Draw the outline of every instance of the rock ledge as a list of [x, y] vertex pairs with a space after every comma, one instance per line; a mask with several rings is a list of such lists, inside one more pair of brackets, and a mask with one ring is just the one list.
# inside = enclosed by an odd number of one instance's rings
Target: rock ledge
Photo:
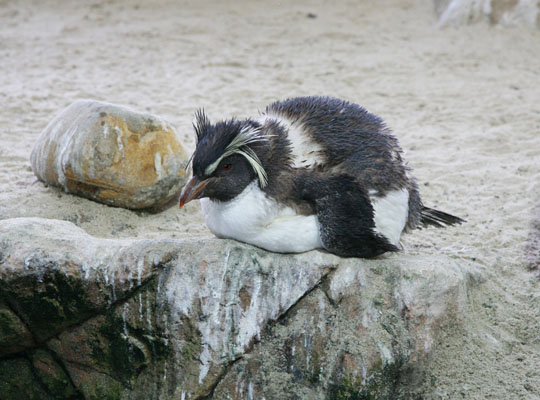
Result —
[[[419, 381], [437, 342], [439, 329], [446, 323], [458, 323], [466, 309], [467, 289], [479, 276], [449, 258], [419, 258], [401, 254], [378, 260], [343, 259], [318, 251], [295, 255], [272, 254], [234, 241], [212, 239], [198, 240], [124, 240], [94, 238], [69, 222], [32, 218], [3, 219], [0, 225], [0, 388], [6, 399], [31, 398], [200, 399], [210, 396], [234, 399], [252, 398], [309, 399], [344, 398], [367, 395], [373, 398], [400, 398]], [[13, 368], [21, 372], [13, 376]]]

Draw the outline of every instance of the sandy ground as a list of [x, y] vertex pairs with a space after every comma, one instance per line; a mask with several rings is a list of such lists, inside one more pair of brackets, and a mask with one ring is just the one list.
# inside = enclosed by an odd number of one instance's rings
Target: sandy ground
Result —
[[29, 156], [36, 137], [56, 113], [78, 98], [92, 98], [127, 105], [137, 110], [154, 112], [175, 125], [188, 150], [193, 148], [192, 117], [197, 107], [204, 107], [212, 118], [253, 116], [272, 101], [298, 95], [331, 95], [354, 101], [383, 117], [398, 137], [417, 176], [425, 203], [468, 219], [468, 224], [447, 230], [428, 229], [403, 236], [404, 251], [414, 254], [447, 254], [458, 260], [474, 261], [485, 270], [486, 280], [470, 293], [467, 329], [447, 328], [423, 389], [423, 398], [465, 399], [540, 399], [540, 292], [538, 276], [527, 264], [539, 263], [540, 201], [540, 31], [490, 27], [483, 25], [438, 30], [431, 2], [393, 1], [293, 2], [242, 2], [174, 1], [16, 1], [0, 0], [0, 218], [35, 216], [70, 220], [93, 235], [104, 237], [177, 237], [210, 234], [203, 225], [198, 204], [153, 214], [112, 208], [60, 192], [37, 181], [30, 168]]

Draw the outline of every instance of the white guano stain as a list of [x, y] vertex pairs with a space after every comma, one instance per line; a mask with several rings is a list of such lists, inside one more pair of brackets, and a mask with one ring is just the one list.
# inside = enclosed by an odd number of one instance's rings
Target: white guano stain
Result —
[[[117, 126], [116, 127], [115, 125], [114, 130], [116, 134], [116, 138], [117, 142], [118, 150], [121, 156], [122, 160], [125, 159], [125, 154], [124, 147], [122, 130]], [[107, 127], [107, 125], [104, 126]]]
[[[192, 264], [173, 269], [167, 281], [166, 293], [171, 309], [171, 316], [176, 322], [186, 317], [196, 320], [201, 342], [199, 357], [200, 364], [198, 380], [201, 385], [213, 366], [227, 360], [231, 361], [243, 354], [253, 341], [261, 337], [261, 329], [268, 321], [276, 319], [299, 299], [308, 290], [317, 283], [323, 270], [313, 267], [324, 263], [322, 253], [310, 254], [309, 259], [302, 256], [278, 256], [270, 258], [263, 257], [236, 245], [232, 247], [226, 246], [222, 251], [223, 257], [221, 261], [206, 248], [198, 248], [199, 254], [190, 256], [195, 260]], [[240, 290], [247, 292], [248, 303], [240, 304]], [[198, 315], [191, 315], [197, 309]], [[290, 267], [293, 262], [296, 268]]]
[[158, 180], [163, 179], [161, 178], [166, 175], [163, 167], [163, 161], [160, 152], [156, 152], [154, 155], [154, 167]]

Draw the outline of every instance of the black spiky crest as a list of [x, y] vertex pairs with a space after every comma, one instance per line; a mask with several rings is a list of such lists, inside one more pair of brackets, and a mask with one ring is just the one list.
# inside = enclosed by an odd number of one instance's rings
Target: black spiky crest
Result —
[[196, 135], [197, 140], [197, 144], [199, 143], [204, 135], [207, 131], [211, 124], [209, 119], [205, 113], [204, 109], [202, 107], [196, 111], [195, 116], [195, 121], [193, 125]]

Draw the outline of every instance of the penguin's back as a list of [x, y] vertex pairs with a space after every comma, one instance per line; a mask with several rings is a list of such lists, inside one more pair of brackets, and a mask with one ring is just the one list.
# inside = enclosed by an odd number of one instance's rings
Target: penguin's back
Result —
[[[401, 150], [397, 140], [379, 117], [369, 112], [359, 105], [335, 98], [327, 97], [299, 97], [273, 103], [266, 108], [265, 115], [277, 118], [288, 128], [293, 150], [300, 148], [310, 148], [314, 150], [313, 157], [319, 167], [328, 168], [339, 166], [348, 173], [364, 182], [367, 188], [384, 192], [388, 190], [404, 188], [407, 180], [406, 169], [401, 156]], [[307, 165], [313, 167], [313, 162]], [[307, 151], [300, 151], [302, 155]], [[294, 138], [301, 136], [300, 140]]]
[[385, 203], [384, 198], [395, 197], [396, 193], [408, 192], [407, 206], [407, 228], [413, 228], [419, 223], [421, 204], [416, 183], [402, 157], [402, 151], [397, 140], [381, 118], [369, 112], [360, 105], [332, 97], [297, 97], [273, 103], [267, 107], [264, 114], [264, 118], [275, 118], [286, 128], [291, 145], [291, 150], [294, 167], [312, 169], [322, 174], [326, 173], [330, 174], [341, 173], [354, 177], [370, 196], [374, 206]]

